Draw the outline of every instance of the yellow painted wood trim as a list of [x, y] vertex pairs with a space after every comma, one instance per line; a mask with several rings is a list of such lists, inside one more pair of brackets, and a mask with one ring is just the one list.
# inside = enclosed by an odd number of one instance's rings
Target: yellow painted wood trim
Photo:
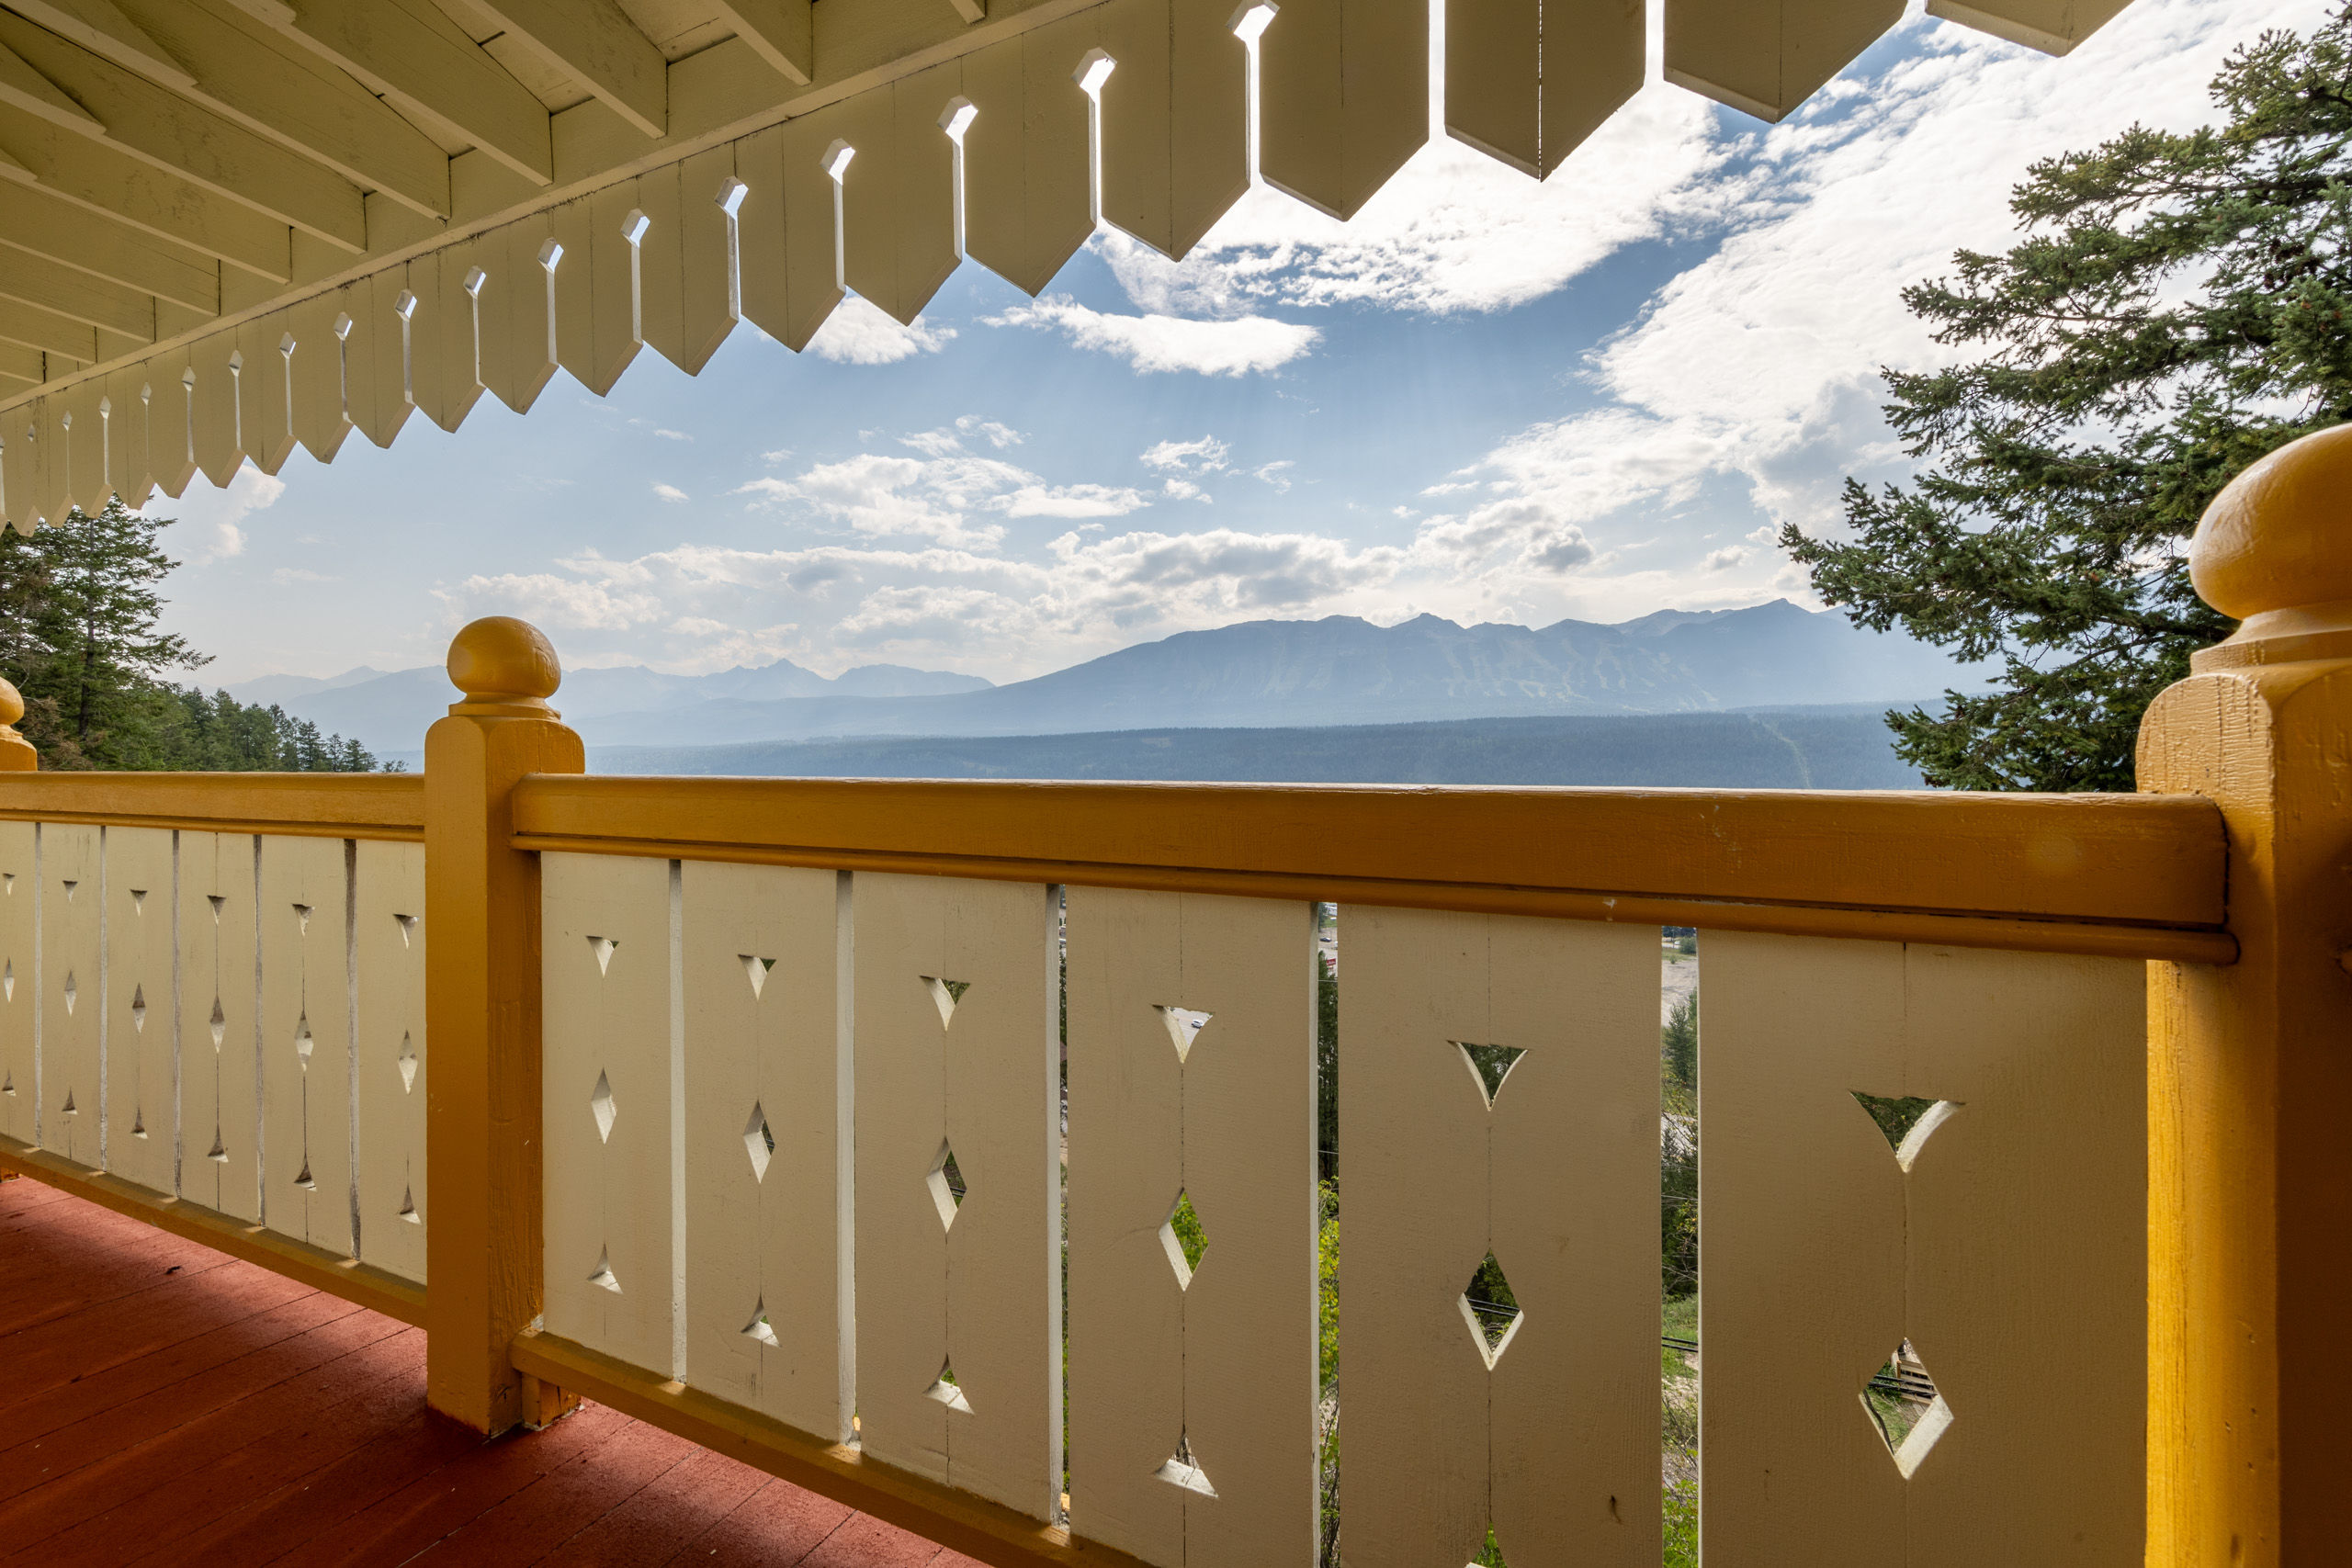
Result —
[[191, 1202], [160, 1194], [0, 1134], [0, 1168], [38, 1181], [411, 1325], [425, 1326], [425, 1288], [385, 1271]]
[[1366, 901], [1647, 921], [1663, 910], [1704, 903], [1718, 926], [1745, 915], [1747, 929], [1804, 930], [1845, 915], [2070, 926], [2220, 935], [2227, 856], [2218, 810], [2199, 797], [1736, 791], [650, 778], [526, 778], [515, 793], [516, 846], [1291, 897], [1342, 897]]
[[515, 1371], [600, 1403], [998, 1568], [1145, 1568], [1140, 1560], [1102, 1545], [1074, 1540], [1068, 1531], [967, 1494], [865, 1458], [858, 1450], [810, 1436], [763, 1416], [551, 1335], [527, 1331], [515, 1339], [510, 1355]]
[[0, 820], [33, 820], [184, 829], [197, 830], [422, 841], [424, 829], [424, 780], [422, 774], [332, 774], [192, 773], [27, 773], [8, 775], [0, 784]]

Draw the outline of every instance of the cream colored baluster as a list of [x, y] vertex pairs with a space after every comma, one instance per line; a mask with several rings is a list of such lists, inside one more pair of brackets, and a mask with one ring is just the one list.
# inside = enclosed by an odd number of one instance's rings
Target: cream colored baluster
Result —
[[413, 412], [403, 346], [413, 342], [416, 324], [413, 311], [404, 321], [402, 305], [413, 299], [405, 266], [395, 266], [351, 288], [346, 307], [355, 322], [348, 340], [353, 423], [373, 445], [389, 448]]
[[1901, 19], [1902, 0], [1786, 0], [1775, 6], [1757, 6], [1747, 0], [1661, 0], [1665, 7], [1665, 77], [1671, 82], [1758, 118], [1776, 122], [1797, 107]]
[[1928, 0], [1928, 13], [2052, 55], [2064, 55], [2121, 11], [2130, 0]]
[[662, 860], [548, 853], [542, 857], [543, 1061], [546, 1323], [550, 1332], [664, 1374], [674, 1369], [673, 1320], [670, 863]]
[[260, 912], [262, 1003], [259, 1040], [263, 1097], [266, 1222], [272, 1229], [339, 1253], [352, 1252], [352, 1121], [348, 880], [344, 840], [269, 835], [260, 841]]
[[964, 61], [964, 91], [978, 111], [965, 138], [966, 248], [970, 256], [1033, 296], [1042, 290], [1091, 232], [1092, 224], [1089, 100], [1072, 75], [1093, 41], [1095, 20], [1083, 13], [975, 52]]
[[1228, 8], [1181, 0], [1116, 0], [1101, 10], [1100, 44], [1119, 64], [1102, 96], [1102, 217], [1170, 256], [1182, 257], [1248, 188], [1248, 50], [1232, 30]]
[[[858, 1404], [866, 1454], [1042, 1517], [1053, 1507], [1060, 1479], [1056, 971], [1052, 890], [1035, 886], [861, 874], [854, 881]], [[945, 1163], [951, 1156], [967, 1195], [956, 1203]]]
[[[680, 197], [681, 167], [674, 165], [649, 172], [635, 180], [635, 209], [644, 220], [643, 231], [636, 245], [637, 309], [636, 328], [643, 344], [677, 365], [683, 358], [684, 323], [687, 310], [684, 226]], [[716, 279], [723, 301], [726, 279], [723, 275]], [[730, 150], [723, 166], [732, 168]]]
[[33, 823], [0, 821], [0, 1133], [27, 1145], [35, 1142], [36, 1098], [35, 991], [39, 982], [33, 964], [36, 901]]
[[108, 421], [99, 407], [106, 399], [106, 381], [100, 378], [76, 384], [61, 401], [72, 420], [74, 439], [68, 446], [69, 482], [74, 502], [93, 516], [102, 512], [110, 491], [105, 476], [107, 468], [106, 441]]
[[423, 417], [446, 429], [453, 426], [444, 423], [445, 401], [453, 392], [444, 360], [453, 351], [462, 353], [463, 375], [471, 379], [471, 303], [459, 293], [456, 316], [462, 337], [451, 333], [451, 308], [442, 282], [442, 269], [449, 259], [447, 253], [437, 252], [406, 263], [408, 288], [412, 296], [404, 391]]
[[1267, 182], [1338, 218], [1351, 218], [1427, 140], [1429, 8], [1419, 0], [1283, 0], [1261, 41], [1261, 166]]
[[[678, 168], [677, 201], [679, 300], [675, 340], [664, 339], [668, 325], [656, 316], [648, 315], [648, 342], [687, 373], [696, 375], [732, 330], [741, 311], [738, 273], [740, 241], [738, 226], [745, 188], [735, 174], [735, 148], [730, 144], [688, 158]], [[648, 271], [649, 303], [656, 291], [655, 274]], [[662, 217], [649, 206], [658, 226]]]
[[420, 844], [362, 840], [356, 844], [356, 936], [357, 1031], [358, 1186], [361, 1254], [371, 1264], [423, 1283], [426, 1277], [427, 1184], [425, 1106], [427, 1070], [424, 849]]
[[[105, 831], [107, 1107], [107, 1168], [117, 1175], [159, 1192], [174, 1192], [176, 1096], [172, 997], [174, 967], [174, 841], [170, 830], [113, 828]], [[94, 987], [86, 1001], [95, 1008], [98, 999]]]
[[240, 386], [244, 371], [235, 330], [219, 331], [197, 342], [191, 349], [191, 367], [196, 377], [192, 387], [195, 426], [195, 457], [198, 468], [213, 486], [225, 488], [243, 466], [246, 454]]
[[418, 354], [415, 389], [420, 410], [443, 430], [455, 432], [470, 412], [482, 392], [477, 339], [478, 286], [486, 281], [481, 256], [497, 253], [471, 241], [445, 249], [411, 266], [413, 279], [429, 263], [432, 288], [418, 287]]
[[128, 506], [142, 509], [154, 490], [154, 391], [152, 366], [139, 362], [119, 369], [109, 378], [109, 394], [114, 406], [111, 423], [115, 446], [113, 482]]
[[297, 344], [291, 361], [294, 400], [294, 434], [308, 452], [321, 463], [331, 460], [353, 428], [346, 414], [344, 389], [346, 374], [344, 340], [336, 329], [345, 313], [340, 292], [329, 292], [300, 302], [288, 311], [289, 330]]
[[276, 474], [298, 445], [291, 425], [290, 360], [285, 346], [290, 333], [290, 312], [277, 311], [242, 325], [236, 333], [243, 367], [237, 378], [244, 447], [252, 461], [265, 473]]
[[1445, 11], [1446, 130], [1452, 136], [1536, 177], [1545, 177], [1639, 88], [1644, 73], [1645, 26], [1643, 0], [1451, 0]]
[[40, 828], [41, 876], [40, 917], [44, 994], [40, 997], [41, 1145], [92, 1168], [99, 1164], [103, 1089], [100, 1080], [101, 867], [98, 827], [49, 823]]
[[493, 376], [485, 343], [485, 375], [489, 389], [518, 412], [526, 412], [558, 368], [553, 350], [558, 322], [551, 265], [560, 265], [563, 259], [547, 214], [539, 214], [506, 229], [503, 267], [492, 267], [483, 298], [485, 340], [493, 335], [489, 320], [493, 291], [500, 320], [495, 334], [503, 348]]
[[[1071, 1528], [1080, 1535], [1158, 1563], [1312, 1561], [1316, 1533], [1315, 943], [1311, 905], [1073, 887], [1069, 894]], [[1207, 1244], [1195, 1267], [1183, 1254], [1172, 1221], [1181, 1194]]]
[[[2034, 1561], [2137, 1566], [2143, 1557], [2145, 1247], [2144, 964], [2123, 961], [1707, 932], [1702, 939], [1702, 1503], [1709, 1547], [1744, 1563], [1824, 1568], [1897, 1560], [1917, 1568]], [[1897, 1459], [1860, 1397], [1863, 1384], [1907, 1340], [1939, 1394]], [[1897, 1152], [1856, 1095], [1936, 1102]]]
[[181, 1119], [184, 1134], [180, 1191], [187, 1200], [247, 1221], [259, 1219], [258, 1111], [254, 1026], [256, 958], [254, 839], [248, 834], [182, 832], [179, 837]]
[[544, 216], [561, 255], [553, 274], [557, 361], [582, 385], [595, 390], [595, 287], [596, 257], [594, 206], [590, 198], [558, 205]]
[[854, 1396], [854, 1323], [848, 1301], [847, 1066], [839, 989], [845, 930], [840, 919], [841, 880], [833, 872], [688, 863], [683, 865], [688, 1366], [693, 1385], [827, 1438], [848, 1439]]
[[650, 221], [639, 202], [639, 181], [629, 180], [601, 189], [588, 204], [591, 221], [585, 237], [590, 259], [592, 303], [585, 382], [599, 396], [607, 395], [643, 346], [642, 303], [643, 245], [650, 238]]
[[839, 134], [860, 151], [842, 181], [847, 285], [902, 322], [911, 322], [957, 265], [954, 229], [953, 145], [939, 125], [941, 111], [960, 88], [961, 66], [952, 63], [918, 73], [888, 88], [863, 95], [846, 104]]
[[822, 163], [826, 150], [839, 136], [840, 111], [827, 108], [804, 116], [738, 143], [738, 173], [749, 187], [739, 212], [742, 315], [770, 335], [797, 351], [802, 348], [842, 299], [836, 269], [834, 211], [836, 189]]
[[34, 416], [34, 404], [25, 403], [0, 412], [0, 507], [5, 507], [9, 525], [28, 536], [38, 523], [39, 512], [35, 502], [34, 462], [35, 440], [29, 433]]
[[[1657, 941], [1651, 929], [1348, 906], [1342, 919], [1346, 969], [1340, 1128], [1347, 1213], [1368, 1216], [1370, 1242], [1350, 1255], [1340, 1331], [1343, 1489], [1350, 1561], [1364, 1568], [1471, 1560], [1491, 1529], [1512, 1563], [1655, 1564], [1659, 1556]], [[1491, 1254], [1518, 1303], [1516, 1318], [1473, 1310], [1473, 1284]]]
[[32, 444], [36, 508], [40, 516], [52, 523], [62, 522], [67, 513], [69, 484], [65, 459], [66, 450], [59, 420], [65, 410], [62, 397], [51, 395], [39, 400], [30, 427], [38, 433]]

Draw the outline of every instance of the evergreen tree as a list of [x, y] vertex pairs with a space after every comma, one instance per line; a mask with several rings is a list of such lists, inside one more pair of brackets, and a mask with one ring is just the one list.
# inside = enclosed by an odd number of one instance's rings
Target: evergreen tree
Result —
[[1887, 373], [1891, 425], [1925, 468], [1909, 487], [1846, 487], [1847, 541], [1811, 537], [1789, 525], [1781, 538], [1823, 597], [1872, 630], [1897, 625], [1968, 660], [2000, 659], [2004, 674], [1988, 694], [1947, 694], [1943, 712], [1890, 712], [1899, 753], [1939, 786], [1984, 789], [2131, 789], [2135, 730], [2148, 702], [2233, 625], [2199, 602], [2188, 580], [2185, 544], [2205, 505], [2238, 470], [2295, 437], [2352, 418], [2352, 6], [2307, 38], [2270, 31], [2231, 57], [2211, 89], [2225, 123], [2181, 135], [2136, 127], [2095, 150], [2039, 163], [2012, 197], [2025, 238], [2002, 255], [1958, 253], [1954, 276], [1906, 288], [1904, 300], [1948, 344], [1967, 344], [1976, 356], [1939, 372]]

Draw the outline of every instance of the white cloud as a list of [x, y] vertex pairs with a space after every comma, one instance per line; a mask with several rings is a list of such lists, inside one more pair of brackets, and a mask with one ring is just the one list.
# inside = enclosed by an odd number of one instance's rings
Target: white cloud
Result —
[[1125, 515], [1150, 503], [1142, 494], [1131, 488], [1115, 488], [1091, 484], [1049, 486], [1026, 484], [1001, 501], [1001, 510], [1011, 517], [1095, 518]]
[[[249, 460], [233, 474], [229, 484], [217, 491], [191, 483], [177, 507], [178, 522], [194, 529], [197, 544], [190, 556], [197, 564], [208, 564], [244, 555], [249, 541], [243, 523], [254, 513], [268, 509], [283, 496], [288, 486], [281, 477], [264, 473]], [[152, 512], [164, 498], [159, 496], [148, 505]]]
[[1024, 438], [1008, 426], [967, 415], [953, 425], [900, 436], [898, 443], [921, 456], [866, 453], [836, 462], [814, 465], [794, 479], [760, 478], [737, 488], [770, 508], [786, 509], [797, 503], [869, 536], [923, 537], [956, 548], [993, 550], [1004, 540], [1002, 525], [974, 521], [975, 513], [1073, 520], [1121, 516], [1149, 505], [1148, 498], [1134, 488], [1087, 483], [1056, 484], [1005, 460], [973, 453], [964, 444], [967, 434], [1001, 450]]
[[863, 298], [854, 295], [845, 298], [812, 337], [808, 347], [822, 358], [837, 363], [869, 366], [896, 363], [923, 353], [937, 353], [957, 335], [954, 328], [929, 324], [920, 315], [912, 324], [902, 324]]
[[1270, 462], [1251, 470], [1251, 475], [1272, 488], [1279, 493], [1288, 492], [1292, 486], [1290, 472], [1296, 466], [1295, 459], [1283, 459]]
[[332, 583], [343, 581], [342, 577], [318, 572], [302, 568], [282, 567], [272, 570], [270, 577], [272, 582], [281, 586], [290, 586], [298, 584]]
[[987, 319], [990, 325], [1060, 328], [1076, 347], [1125, 358], [1137, 373], [1194, 372], [1201, 375], [1235, 377], [1271, 372], [1306, 354], [1321, 336], [1317, 328], [1254, 315], [1217, 321], [1190, 320], [1164, 314], [1132, 316], [1099, 312], [1065, 296], [1050, 296]]
[[652, 492], [662, 501], [674, 503], [687, 503], [691, 499], [687, 492], [671, 484], [656, 481], [651, 486]]
[[1189, 443], [1162, 440], [1140, 455], [1140, 460], [1149, 468], [1180, 474], [1194, 474], [1221, 471], [1228, 466], [1229, 449], [1227, 443], [1213, 436], [1205, 436]]
[[1721, 571], [1743, 565], [1749, 559], [1752, 552], [1744, 547], [1729, 547], [1711, 552], [1705, 556], [1702, 563], [1702, 570], [1710, 572]]

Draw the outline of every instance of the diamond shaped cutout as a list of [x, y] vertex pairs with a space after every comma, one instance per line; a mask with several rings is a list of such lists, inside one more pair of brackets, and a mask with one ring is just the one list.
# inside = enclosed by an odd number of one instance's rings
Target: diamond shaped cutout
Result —
[[1155, 1473], [1156, 1478], [1207, 1497], [1216, 1498], [1216, 1494], [1204, 1472], [1195, 1461], [1189, 1447], [1189, 1433], [1182, 1433], [1173, 1454]]
[[925, 1392], [925, 1396], [947, 1405], [949, 1409], [967, 1414], [972, 1413], [972, 1407], [959, 1388], [951, 1363], [944, 1362], [940, 1376]]
[[1911, 1097], [1893, 1098], [1871, 1096], [1855, 1090], [1852, 1097], [1868, 1113], [1894, 1153], [1899, 1167], [1907, 1173], [1932, 1134], [1963, 1106], [1962, 1102]]
[[750, 954], [739, 954], [756, 1001], [763, 992], [764, 985], [777, 960], [774, 958], [763, 958]]
[[1154, 1010], [1159, 1013], [1182, 1064], [1188, 1058], [1189, 1052], [1201, 1032], [1214, 1016], [1208, 1012], [1166, 1006], [1159, 1006]]
[[65, 1007], [69, 1016], [74, 1010], [78, 992], [74, 974], [70, 969], [62, 985], [62, 996]]
[[410, 1032], [404, 1031], [401, 1041], [397, 1064], [402, 1078], [404, 1092], [412, 1092], [418, 1066], [418, 1060]]
[[775, 1146], [775, 1137], [760, 1104], [755, 1101], [744, 1131], [743, 1139], [754, 1173], [755, 1182], [762, 1180], [773, 1156]]
[[586, 940], [598, 964], [600, 976], [607, 974], [610, 963], [617, 946], [617, 940], [591, 935]]
[[209, 1029], [212, 1042], [217, 1053], [222, 1049], [225, 1033], [226, 1016], [220, 999], [216, 996], [216, 1001], [209, 1019]]
[[1912, 1477], [1953, 1421], [1953, 1413], [1910, 1342], [1905, 1338], [1886, 1363], [1865, 1384], [1859, 1397], [1901, 1473], [1906, 1480]]
[[967, 1188], [949, 1145], [944, 1140], [925, 1179], [940, 1215], [944, 1229], [952, 1226], [956, 1213], [967, 1194]]
[[600, 1133], [600, 1140], [608, 1143], [610, 1134], [616, 1117], [616, 1107], [606, 1074], [601, 1071], [591, 1100], [591, 1108]]
[[970, 982], [924, 976], [920, 978], [933, 998], [941, 1019], [943, 1031], [950, 1026], [955, 1010], [970, 987]]
[[306, 1067], [314, 1047], [314, 1041], [307, 1022], [306, 1011], [299, 1017], [294, 1046]]
[[600, 1258], [597, 1266], [588, 1278], [588, 1282], [616, 1294], [622, 1293], [622, 1289], [611, 1267], [608, 1247], [600, 1248]]
[[756, 1298], [753, 1314], [741, 1331], [742, 1335], [772, 1348], [780, 1348], [780, 1342], [772, 1326], [762, 1297]]
[[1188, 1289], [1207, 1246], [1204, 1228], [1185, 1190], [1181, 1190], [1169, 1217], [1158, 1234], [1182, 1291]]
[[1524, 1055], [1524, 1049], [1488, 1044], [1476, 1044], [1459, 1041], [1452, 1043], [1460, 1052], [1487, 1106], [1491, 1110], [1507, 1078], [1519, 1058]]
[[13, 962], [12, 958], [5, 962], [5, 967], [0, 967], [0, 997], [12, 1002], [14, 983], [13, 969]]
[[1484, 1361], [1491, 1371], [1526, 1319], [1495, 1256], [1489, 1251], [1457, 1303]]
[[129, 1010], [133, 1023], [135, 1032], [143, 1032], [143, 1022], [148, 1010], [143, 998], [143, 986], [136, 985]]

